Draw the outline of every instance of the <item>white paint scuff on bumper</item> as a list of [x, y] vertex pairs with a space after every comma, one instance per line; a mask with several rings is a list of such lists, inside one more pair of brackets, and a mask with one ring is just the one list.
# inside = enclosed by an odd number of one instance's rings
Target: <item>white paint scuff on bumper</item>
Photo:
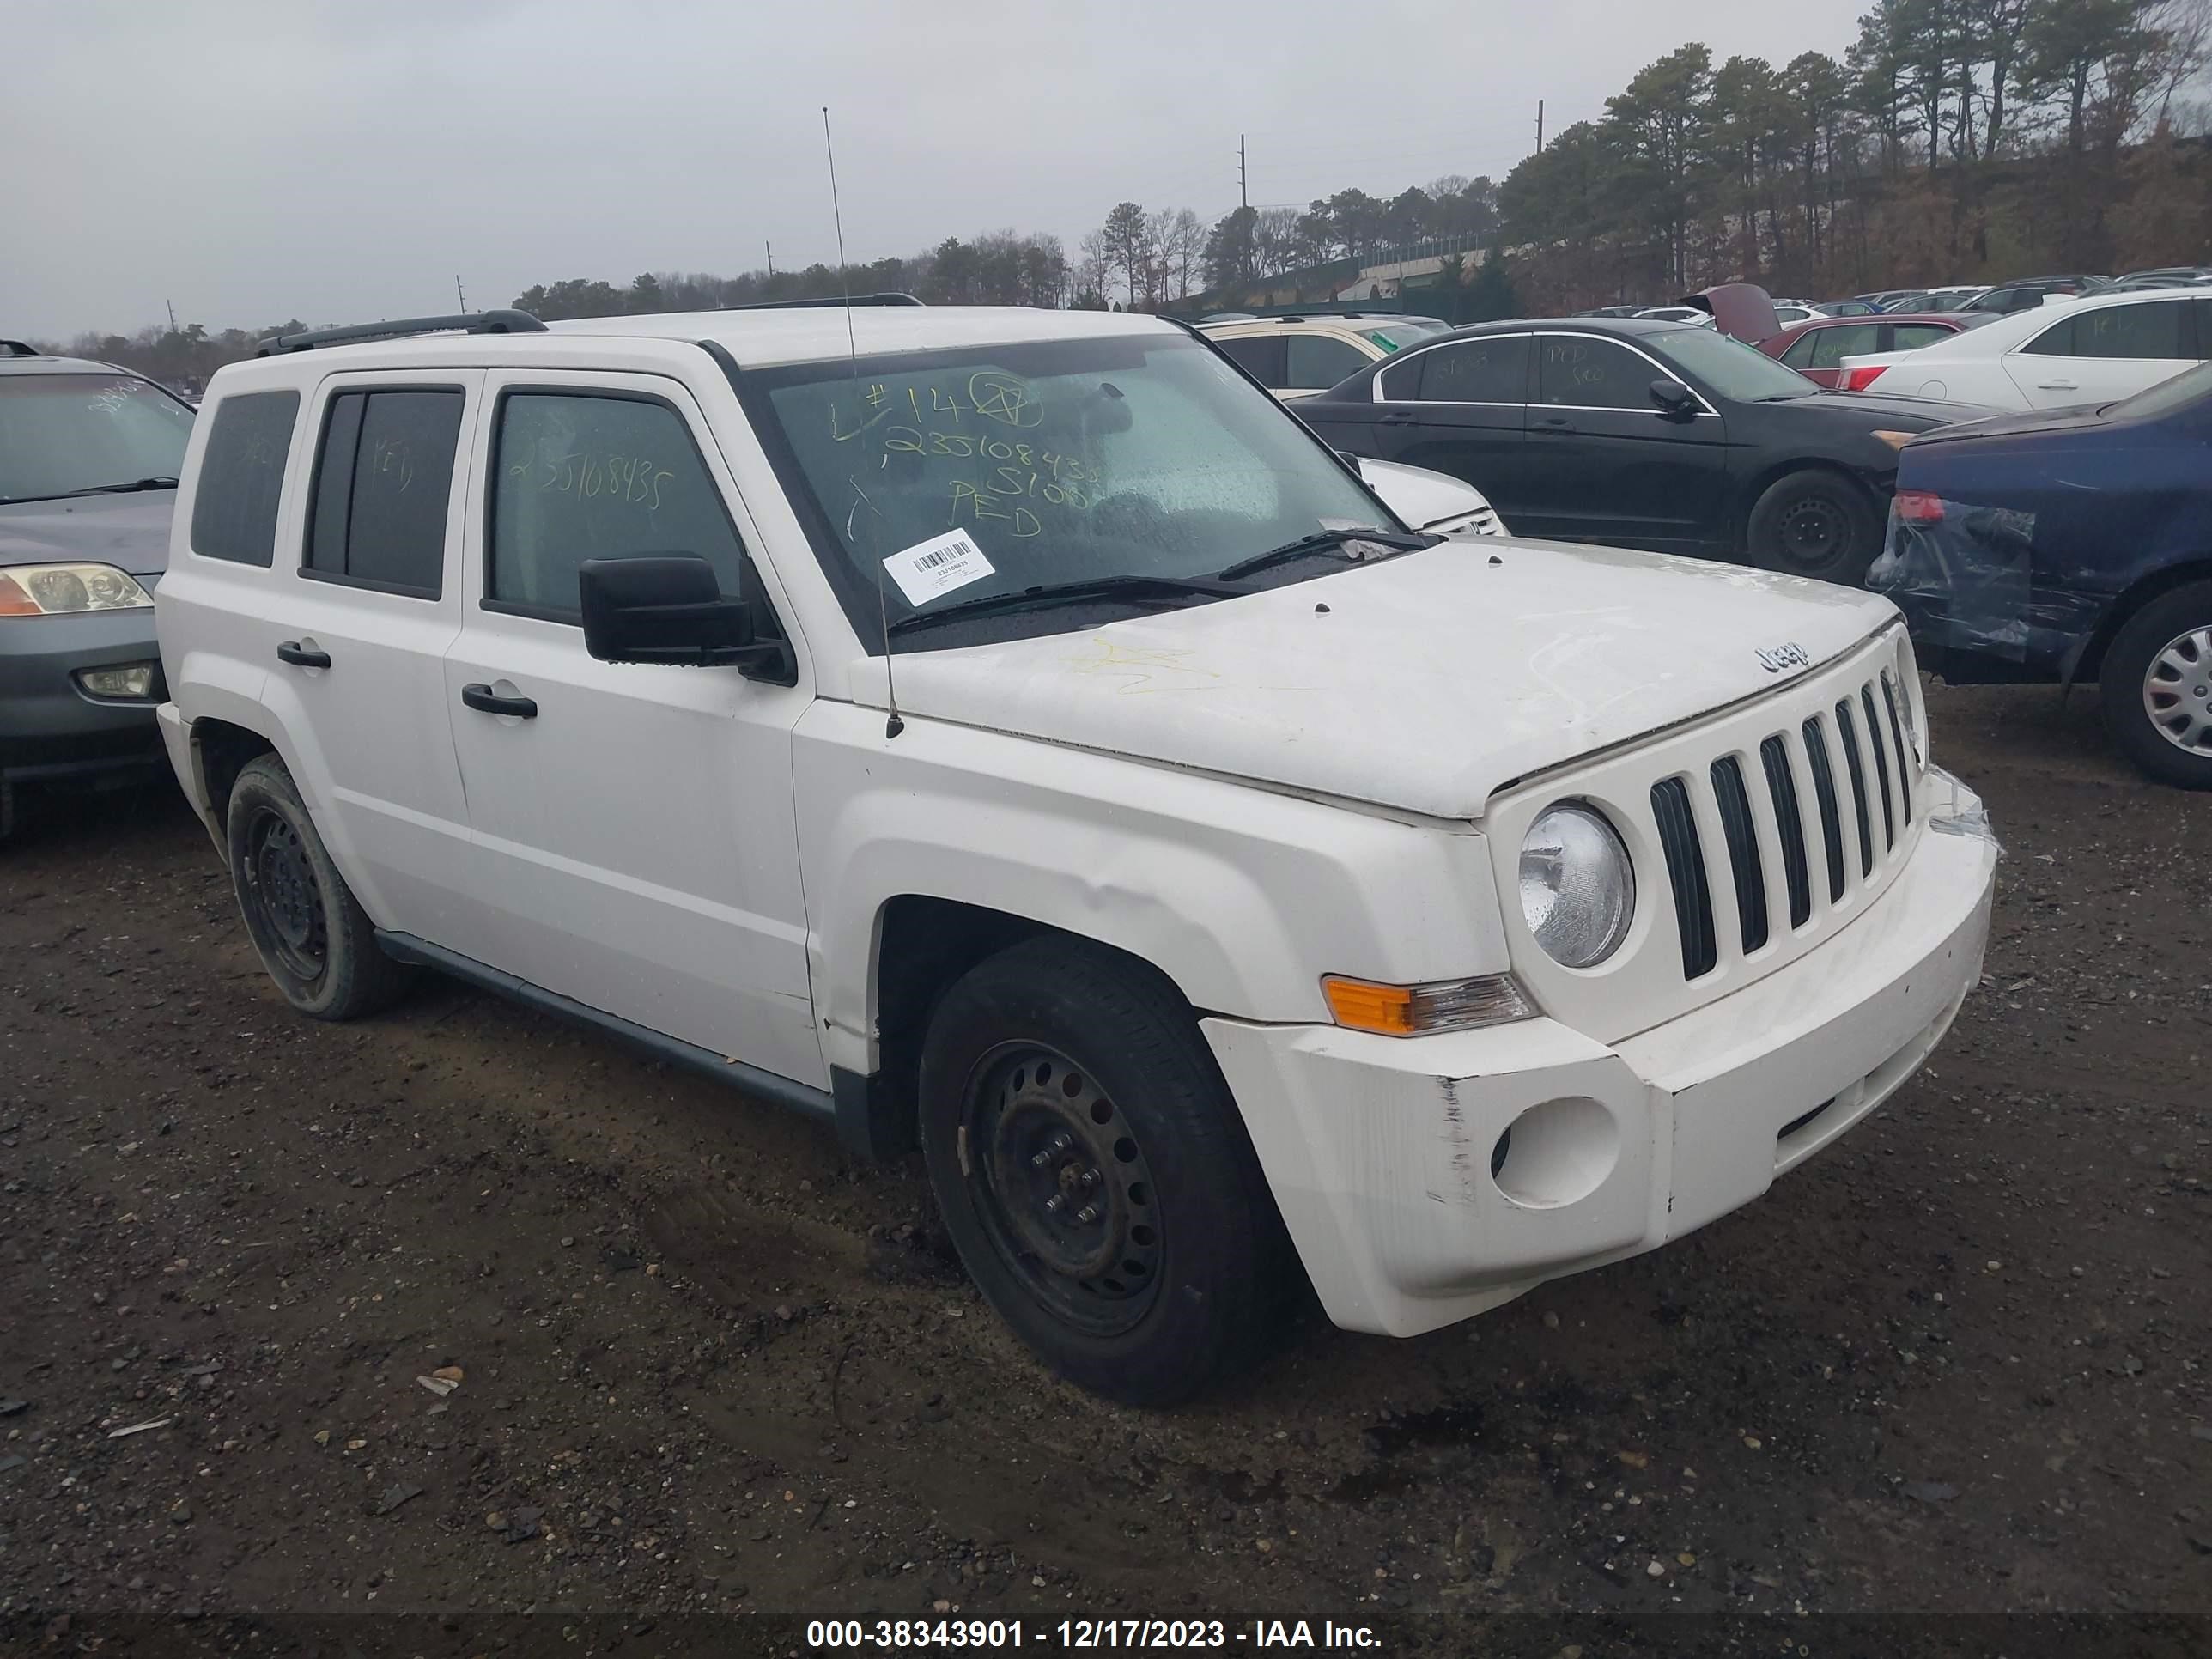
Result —
[[[1408, 1041], [1312, 1025], [1263, 1025], [1213, 1018], [1201, 1024], [1240, 1107], [1285, 1220], [1330, 1318], [1344, 1328], [1407, 1336], [1474, 1315], [1555, 1278], [1656, 1247], [1757, 1198], [1783, 1173], [1846, 1132], [1894, 1092], [1941, 1040], [1981, 972], [1999, 850], [1972, 791], [1934, 771], [1923, 785], [1935, 799], [1929, 830], [1892, 886], [1849, 927], [1803, 958], [1733, 994], [1609, 1048], [1547, 1018]], [[1578, 1103], [1556, 1110], [1581, 1129], [1583, 1144], [1566, 1157], [1577, 1197], [1540, 1206], [1508, 1198], [1490, 1168], [1500, 1133], [1528, 1109], [1548, 1102]]]

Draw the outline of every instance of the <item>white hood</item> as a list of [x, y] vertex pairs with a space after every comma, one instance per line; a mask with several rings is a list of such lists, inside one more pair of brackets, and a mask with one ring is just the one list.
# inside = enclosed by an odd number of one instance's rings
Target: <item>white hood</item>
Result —
[[[1795, 644], [1814, 667], [1862, 641], [1897, 614], [1890, 601], [1863, 591], [1689, 559], [1517, 540], [1460, 541], [1243, 598], [1124, 619], [1095, 629], [944, 650], [902, 650], [895, 664], [899, 708], [908, 716], [941, 720], [1444, 817], [1475, 818], [1498, 787], [1755, 695], [1806, 672], [1795, 665], [1770, 672], [1758, 656]], [[855, 665], [853, 683], [862, 701], [882, 707], [882, 658]]]

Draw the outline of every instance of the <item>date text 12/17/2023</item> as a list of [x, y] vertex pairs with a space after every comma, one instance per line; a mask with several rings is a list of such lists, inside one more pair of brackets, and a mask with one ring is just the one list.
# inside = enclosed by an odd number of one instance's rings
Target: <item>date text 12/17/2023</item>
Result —
[[1218, 1620], [1077, 1619], [1033, 1626], [1018, 1620], [815, 1620], [806, 1625], [806, 1643], [813, 1650], [962, 1650], [990, 1652], [1032, 1648], [1079, 1650], [1254, 1648], [1320, 1648], [1376, 1650], [1383, 1644], [1371, 1626], [1301, 1620], [1255, 1620], [1239, 1624]]

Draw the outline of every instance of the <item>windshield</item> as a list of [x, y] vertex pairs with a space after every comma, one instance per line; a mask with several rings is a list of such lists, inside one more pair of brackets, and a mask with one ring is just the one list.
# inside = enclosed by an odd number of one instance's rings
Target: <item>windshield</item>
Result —
[[179, 474], [193, 411], [150, 383], [126, 374], [62, 374], [0, 375], [0, 502], [39, 500], [153, 478], [173, 480]]
[[[1322, 531], [1400, 525], [1276, 400], [1255, 389], [1204, 344], [1177, 333], [977, 347], [748, 371], [787, 453], [775, 458], [793, 499], [811, 508], [817, 551], [860, 635], [880, 650], [879, 605], [890, 623], [990, 595], [1118, 577], [1195, 579]], [[957, 576], [910, 603], [898, 571], [945, 568], [935, 544], [963, 532], [989, 569], [962, 553]], [[1016, 628], [1031, 633], [1071, 625], [1060, 612], [1042, 612]], [[1323, 574], [1341, 559], [1319, 552], [1285, 577]]]
[[1663, 331], [1643, 337], [1639, 342], [1683, 369], [1704, 388], [1722, 398], [1741, 403], [1814, 395], [1822, 388], [1794, 370], [1738, 340], [1707, 328]]
[[2111, 406], [2106, 412], [2113, 419], [2136, 419], [2163, 416], [2191, 405], [2212, 392], [2212, 362], [2200, 364]]

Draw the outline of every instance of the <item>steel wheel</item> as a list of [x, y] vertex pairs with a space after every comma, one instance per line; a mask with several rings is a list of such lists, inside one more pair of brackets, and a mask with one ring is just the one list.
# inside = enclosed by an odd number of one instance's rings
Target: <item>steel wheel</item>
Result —
[[1112, 1336], [1129, 1330], [1143, 1318], [1157, 1297], [1164, 1250], [1152, 1176], [1131, 1125], [1086, 1073], [1053, 1048], [1018, 1042], [988, 1053], [972, 1072], [961, 1128], [963, 1170], [991, 1243], [1030, 1294], [1066, 1323], [1091, 1336]]
[[304, 982], [316, 981], [325, 973], [328, 960], [328, 925], [323, 898], [304, 840], [294, 824], [281, 814], [264, 807], [256, 812], [247, 828], [244, 896], [254, 927], [286, 969]]
[[2142, 705], [2153, 727], [2172, 744], [2194, 757], [2212, 755], [2212, 628], [2197, 628], [2175, 637], [2154, 656], [2142, 684]]
[[1783, 567], [1796, 574], [1813, 574], [1832, 568], [1844, 559], [1852, 543], [1852, 526], [1838, 505], [1823, 496], [1808, 494], [1790, 505], [1782, 518], [1778, 550]]

